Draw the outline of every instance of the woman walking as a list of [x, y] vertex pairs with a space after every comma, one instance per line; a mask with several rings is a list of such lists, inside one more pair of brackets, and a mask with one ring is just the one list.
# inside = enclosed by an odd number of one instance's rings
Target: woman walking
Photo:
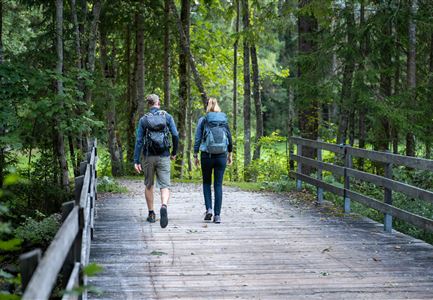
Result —
[[[215, 223], [221, 222], [222, 188], [224, 174], [226, 165], [232, 163], [232, 139], [228, 123], [226, 114], [222, 112], [215, 98], [209, 98], [205, 116], [199, 119], [195, 135], [194, 154], [195, 165], [198, 166], [201, 159], [201, 167], [203, 179], [203, 191], [206, 209], [206, 212], [204, 220], [208, 221], [212, 219], [213, 214], [212, 207], [212, 197], [211, 193], [212, 175], [212, 171], [214, 174], [214, 193], [215, 197], [214, 212], [215, 213], [213, 221]], [[199, 150], [201, 152], [200, 161], [198, 157]]]

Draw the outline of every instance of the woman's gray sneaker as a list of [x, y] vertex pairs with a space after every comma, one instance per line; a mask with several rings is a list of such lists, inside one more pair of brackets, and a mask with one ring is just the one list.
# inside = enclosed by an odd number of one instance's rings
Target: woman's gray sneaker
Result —
[[213, 222], [216, 223], [221, 223], [221, 217], [219, 215], [215, 215], [214, 218]]
[[208, 209], [206, 212], [204, 220], [206, 221], [210, 221], [212, 218], [213, 213], [212, 209]]

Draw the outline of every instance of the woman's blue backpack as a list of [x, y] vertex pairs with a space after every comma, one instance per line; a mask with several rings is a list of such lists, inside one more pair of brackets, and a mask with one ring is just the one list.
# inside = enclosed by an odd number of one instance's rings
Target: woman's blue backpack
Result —
[[227, 118], [224, 113], [216, 112], [209, 112], [204, 118], [204, 134], [203, 143], [205, 147], [205, 151], [211, 154], [217, 154], [226, 153], [228, 149], [228, 142], [229, 144], [226, 128], [228, 124]]

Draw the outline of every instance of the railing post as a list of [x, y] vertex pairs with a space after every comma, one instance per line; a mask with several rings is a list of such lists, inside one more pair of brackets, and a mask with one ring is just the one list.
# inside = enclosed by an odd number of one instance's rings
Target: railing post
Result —
[[[302, 181], [299, 179], [297, 179], [296, 182], [296, 187], [298, 191], [301, 191], [302, 189]], [[302, 156], [302, 145], [298, 144], [297, 145], [297, 154], [298, 156]], [[297, 164], [297, 172], [300, 174], [302, 174], [302, 166], [301, 162], [298, 161]]]
[[[392, 215], [384, 213], [384, 230], [387, 232], [391, 233], [392, 231]], [[385, 187], [384, 192], [384, 203], [391, 205], [392, 205], [392, 190]], [[385, 166], [385, 174], [384, 174], [386, 178], [392, 179], [393, 175], [392, 164], [390, 163], [386, 163]]]
[[86, 161], [82, 161], [80, 164], [80, 175], [84, 175], [86, 170], [87, 164], [87, 162]]
[[344, 172], [344, 212], [346, 213], [350, 213], [351, 205], [351, 201], [350, 199], [347, 195], [346, 191], [350, 189], [350, 178], [347, 174], [347, 169], [352, 168], [352, 158], [350, 154], [348, 152], [349, 147], [345, 145], [343, 146], [344, 150], [344, 167], [345, 165]]
[[[317, 190], [317, 200], [318, 204], [322, 204], [323, 202], [323, 188], [318, 187]], [[317, 161], [321, 162], [322, 160], [322, 150], [319, 145], [317, 149]], [[317, 178], [320, 180], [322, 180], [322, 168], [319, 167], [317, 170]]]
[[19, 258], [20, 264], [21, 278], [22, 288], [23, 292], [24, 292], [31, 279], [33, 274], [37, 267], [41, 258], [42, 251], [40, 249], [36, 249], [21, 255]]
[[74, 192], [75, 198], [75, 204], [78, 205], [80, 204], [80, 198], [83, 185], [84, 181], [84, 175], [82, 175], [75, 178], [75, 188]]

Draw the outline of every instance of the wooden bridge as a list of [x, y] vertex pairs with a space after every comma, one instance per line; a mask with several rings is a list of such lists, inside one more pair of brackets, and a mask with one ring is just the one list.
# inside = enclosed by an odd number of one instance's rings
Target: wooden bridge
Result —
[[[141, 181], [122, 181], [130, 189], [128, 194], [105, 195], [96, 201], [95, 230], [90, 252], [90, 261], [100, 265], [105, 269], [102, 273], [88, 279], [88, 283], [103, 292], [84, 294], [82, 298], [104, 299], [433, 299], [433, 246], [421, 241], [392, 230], [390, 217], [402, 218], [426, 230], [431, 230], [431, 220], [412, 214], [392, 205], [392, 189], [429, 201], [433, 193], [380, 176], [351, 171], [350, 158], [344, 154], [359, 151], [330, 144], [294, 138], [299, 150], [292, 158], [301, 163], [297, 172], [298, 185], [307, 182], [318, 187], [318, 199], [321, 205], [309, 194], [301, 191], [283, 195], [247, 192], [232, 188], [225, 188], [221, 224], [203, 222], [203, 203], [200, 185], [186, 184], [174, 184], [169, 205], [169, 226], [163, 230], [159, 225], [146, 222], [147, 211]], [[377, 184], [384, 187], [385, 202], [350, 191], [350, 180], [342, 187], [333, 186], [321, 180], [321, 170], [339, 171], [343, 177], [362, 175], [365, 180], [375, 180]], [[359, 201], [385, 213], [384, 218], [385, 226], [349, 212], [351, 201]], [[321, 153], [314, 159], [302, 156], [303, 147], [339, 152], [343, 149], [343, 167], [320, 161]], [[336, 213], [334, 208], [322, 200], [323, 188], [344, 197], [346, 213]], [[409, 164], [413, 167], [430, 165], [430, 161], [388, 156], [386, 162]], [[316, 177], [302, 173], [302, 164], [309, 164], [319, 170]], [[369, 158], [385, 160], [383, 154], [373, 152], [361, 152]]]

